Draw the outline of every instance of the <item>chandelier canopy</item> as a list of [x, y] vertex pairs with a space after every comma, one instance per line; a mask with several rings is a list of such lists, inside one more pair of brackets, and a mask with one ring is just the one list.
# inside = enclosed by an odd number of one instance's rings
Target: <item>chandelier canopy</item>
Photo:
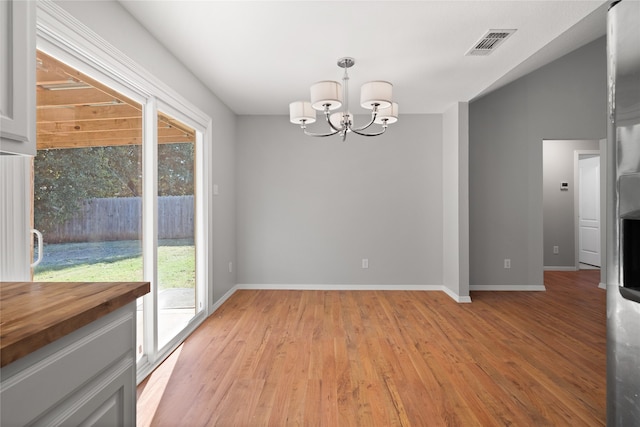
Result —
[[[371, 81], [362, 85], [360, 103], [362, 107], [371, 110], [371, 118], [368, 123], [360, 127], [354, 127], [353, 116], [349, 110], [348, 95], [348, 82], [349, 78], [347, 70], [355, 64], [355, 59], [348, 57], [338, 59], [337, 65], [345, 70], [341, 84], [336, 81], [320, 81], [311, 86], [311, 101], [298, 101], [290, 103], [290, 121], [295, 124], [299, 124], [304, 133], [309, 136], [324, 137], [335, 135], [340, 135], [344, 141], [349, 132], [364, 136], [378, 136], [385, 132], [389, 124], [395, 123], [398, 119], [398, 104], [392, 101], [392, 84], [386, 81]], [[316, 122], [316, 111], [322, 111], [329, 126], [329, 131], [325, 133], [314, 133], [307, 130], [306, 125]], [[375, 123], [382, 126], [376, 130], [364, 132]], [[345, 108], [336, 112], [341, 107]]]

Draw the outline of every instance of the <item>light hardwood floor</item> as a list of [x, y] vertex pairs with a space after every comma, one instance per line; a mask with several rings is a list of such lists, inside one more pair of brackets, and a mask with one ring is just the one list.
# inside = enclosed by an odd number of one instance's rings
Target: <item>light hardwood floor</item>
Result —
[[368, 291], [239, 291], [226, 301], [169, 359], [138, 387], [138, 426], [174, 426], [520, 426], [605, 426], [606, 391], [605, 380], [606, 331], [605, 290], [598, 288], [599, 270], [574, 272], [545, 272], [546, 292], [472, 292], [472, 304], [458, 304], [442, 292]]

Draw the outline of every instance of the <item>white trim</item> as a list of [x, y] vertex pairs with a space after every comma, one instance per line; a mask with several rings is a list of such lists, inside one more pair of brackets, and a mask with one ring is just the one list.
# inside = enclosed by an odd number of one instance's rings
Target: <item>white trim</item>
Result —
[[208, 243], [213, 241], [209, 237], [208, 216], [210, 212], [209, 208], [208, 187], [209, 189], [208, 167], [211, 163], [207, 161], [209, 152], [205, 145], [204, 140], [210, 141], [211, 134], [210, 121], [205, 133], [196, 130], [195, 154], [195, 184], [194, 195], [196, 202], [194, 240], [196, 251], [196, 312], [203, 312], [207, 318], [209, 312], [209, 293], [210, 283], [208, 279], [212, 272], [209, 268], [210, 251]]
[[330, 290], [332, 291], [339, 290], [358, 291], [356, 290], [379, 291], [389, 291], [393, 290], [408, 291], [443, 291], [443, 285], [402, 285], [364, 284], [360, 285], [356, 284], [237, 284], [238, 289], [263, 290]]
[[471, 303], [471, 297], [469, 296], [461, 296], [457, 294], [447, 287], [446, 286], [442, 286], [442, 291], [444, 292], [455, 301], [459, 303]]
[[157, 197], [158, 191], [157, 178], [158, 149], [156, 144], [157, 138], [157, 103], [154, 97], [150, 96], [143, 105], [143, 134], [142, 155], [143, 194], [142, 207], [142, 233], [141, 237], [143, 249], [143, 278], [151, 284], [150, 292], [143, 296], [143, 353], [147, 358], [147, 362], [153, 366], [158, 358], [158, 324], [157, 320], [158, 300], [157, 254], [158, 242], [158, 223], [157, 212], [158, 204]]
[[577, 270], [579, 269], [574, 266], [545, 266], [543, 271], [579, 271]]
[[197, 231], [204, 244], [197, 260], [204, 263], [203, 280], [205, 291], [202, 296], [206, 309], [206, 314], [207, 318], [214, 311], [217, 306], [211, 304], [214, 292], [214, 274], [213, 261], [214, 257], [213, 244], [214, 240], [213, 235], [213, 227], [211, 219], [213, 215], [213, 167], [212, 120], [210, 120], [205, 131], [202, 135], [202, 155], [200, 164], [202, 173], [202, 181], [201, 190], [196, 188], [197, 192], [202, 191], [202, 197], [201, 201], [202, 227], [201, 232]]
[[600, 282], [598, 287], [601, 289], [605, 289], [605, 290], [607, 289], [607, 285], [605, 284], [606, 283]]
[[186, 113], [188, 119], [185, 123], [195, 127], [201, 127], [203, 132], [211, 121], [209, 117], [178, 93], [98, 35], [51, 0], [38, 0], [37, 5], [37, 29], [39, 38], [47, 41], [71, 53], [86, 64], [103, 71], [129, 86], [130, 89], [145, 97], [154, 96], [161, 102], [173, 107], [174, 112]]
[[471, 291], [546, 291], [546, 287], [543, 285], [471, 285], [470, 288]]
[[[45, 49], [49, 46], [54, 46], [72, 56], [84, 66], [82, 72], [92, 77], [96, 77], [90, 69], [98, 70], [99, 74], [105, 74], [113, 77], [112, 80], [122, 83], [127, 89], [124, 94], [131, 97], [135, 93], [135, 99], [146, 98], [152, 94], [136, 83], [137, 77], [132, 71], [135, 65], [131, 60], [102, 39], [87, 27], [51, 0], [38, 0], [37, 5], [37, 21], [36, 25], [38, 40], [38, 49]], [[76, 64], [65, 58], [65, 62], [76, 68]], [[120, 91], [120, 87], [115, 88]]]
[[227, 300], [238, 290], [241, 289], [236, 284], [212, 305], [211, 306], [211, 314], [212, 314]]
[[364, 284], [360, 285], [356, 284], [237, 284], [233, 289], [260, 290], [317, 290], [340, 291], [440, 291], [444, 292], [455, 301], [459, 303], [467, 303], [471, 302], [470, 297], [458, 295], [445, 286], [441, 285], [394, 285], [372, 284]]

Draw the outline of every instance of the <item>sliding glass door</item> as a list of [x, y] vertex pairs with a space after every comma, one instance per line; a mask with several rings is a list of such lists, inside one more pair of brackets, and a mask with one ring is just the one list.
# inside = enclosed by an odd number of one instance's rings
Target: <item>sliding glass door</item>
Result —
[[140, 365], [153, 365], [182, 339], [196, 317], [203, 318], [205, 304], [204, 263], [196, 257], [204, 240], [197, 238], [198, 224], [202, 222], [201, 201], [197, 188], [203, 186], [202, 171], [198, 169], [202, 133], [188, 123], [188, 117], [177, 118], [181, 113], [166, 104], [160, 112], [155, 97], [145, 99], [114, 89], [108, 76], [102, 79], [84, 73], [53, 56], [39, 50], [37, 64], [37, 154], [33, 163], [33, 227], [43, 233], [42, 260], [31, 272], [35, 281], [150, 281], [152, 293], [138, 300], [137, 360]]

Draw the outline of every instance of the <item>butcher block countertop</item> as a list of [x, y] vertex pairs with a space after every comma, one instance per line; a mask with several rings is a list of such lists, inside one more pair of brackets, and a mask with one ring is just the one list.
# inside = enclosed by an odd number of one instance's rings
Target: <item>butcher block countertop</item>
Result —
[[150, 291], [150, 282], [0, 282], [0, 366], [4, 366], [110, 313], [124, 306]]

